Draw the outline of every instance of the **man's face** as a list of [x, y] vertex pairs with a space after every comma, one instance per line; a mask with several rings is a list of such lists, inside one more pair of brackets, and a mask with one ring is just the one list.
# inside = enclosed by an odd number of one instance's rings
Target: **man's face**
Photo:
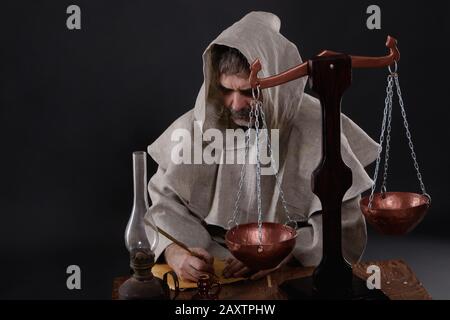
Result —
[[252, 93], [250, 83], [248, 79], [248, 74], [233, 74], [229, 75], [225, 74], [221, 74], [219, 78], [219, 87], [222, 94], [222, 101], [224, 106], [229, 111], [229, 115], [232, 121], [237, 125], [242, 127], [243, 126], [247, 127], [249, 122], [250, 104], [252, 100]]

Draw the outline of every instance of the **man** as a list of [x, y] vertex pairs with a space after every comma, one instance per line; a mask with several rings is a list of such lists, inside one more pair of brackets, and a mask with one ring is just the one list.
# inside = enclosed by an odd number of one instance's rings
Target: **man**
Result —
[[[265, 77], [279, 73], [302, 62], [297, 47], [279, 33], [280, 21], [276, 15], [264, 12], [251, 12], [223, 32], [208, 46], [203, 55], [204, 82], [199, 92], [194, 108], [179, 118], [148, 148], [148, 152], [159, 165], [158, 170], [149, 182], [149, 192], [152, 202], [150, 212], [157, 225], [188, 246], [202, 258], [191, 256], [188, 252], [161, 235], [156, 251], [156, 258], [165, 259], [180, 277], [187, 280], [196, 281], [202, 272], [212, 271], [213, 256], [228, 261], [223, 275], [231, 277], [248, 276], [255, 280], [274, 270], [263, 270], [255, 273], [233, 257], [220, 242], [233, 214], [241, 170], [241, 164], [212, 163], [206, 164], [175, 163], [171, 157], [177, 142], [171, 138], [175, 130], [185, 130], [194, 137], [197, 132], [205, 133], [211, 128], [224, 132], [229, 128], [248, 128], [250, 105], [252, 94], [248, 80], [250, 63], [259, 58], [263, 67], [258, 77]], [[322, 135], [320, 101], [303, 92], [307, 79], [303, 78], [272, 88], [262, 90], [263, 107], [269, 127], [279, 129], [279, 153], [278, 174], [290, 215], [296, 221], [308, 221], [305, 226], [299, 229], [295, 247], [291, 255], [284, 260], [280, 266], [293, 257], [304, 265], [316, 265], [320, 262], [322, 251], [321, 205], [319, 199], [311, 192], [311, 175], [321, 159], [321, 143]], [[372, 186], [372, 182], [363, 168], [375, 160], [379, 146], [348, 118], [342, 115], [342, 156], [345, 163], [352, 169], [353, 184], [344, 197], [342, 207], [343, 252], [346, 259], [354, 263], [362, 256], [366, 242], [366, 224], [359, 208], [360, 194]], [[284, 212], [274, 175], [263, 175], [261, 179], [261, 197], [263, 212], [263, 221], [286, 222], [287, 217]], [[237, 224], [256, 220], [255, 180], [257, 175], [253, 165], [246, 165], [246, 174], [238, 209]], [[232, 153], [243, 154], [246, 145], [239, 144], [233, 147], [226, 146], [218, 151], [223, 156]], [[188, 148], [204, 150], [204, 143], [193, 138], [189, 143]], [[252, 143], [249, 148], [253, 151], [256, 144]]]

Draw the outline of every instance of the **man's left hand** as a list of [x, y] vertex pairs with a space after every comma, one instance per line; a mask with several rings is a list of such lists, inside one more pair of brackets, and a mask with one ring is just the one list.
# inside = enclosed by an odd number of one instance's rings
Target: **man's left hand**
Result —
[[[238, 260], [234, 258], [230, 258], [226, 261], [227, 265], [224, 270], [222, 274], [226, 277], [240, 277], [245, 276], [249, 274], [251, 270]], [[249, 279], [252, 280], [256, 280], [260, 279], [273, 272], [277, 270], [287, 263], [292, 258], [292, 254], [290, 254], [277, 266], [275, 268], [263, 270], [257, 272], [251, 275]]]

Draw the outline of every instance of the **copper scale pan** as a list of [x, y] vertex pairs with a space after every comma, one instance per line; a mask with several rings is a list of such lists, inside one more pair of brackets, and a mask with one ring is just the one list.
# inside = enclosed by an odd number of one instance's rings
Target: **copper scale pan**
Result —
[[297, 234], [296, 230], [283, 224], [266, 222], [262, 223], [262, 240], [260, 245], [259, 239], [257, 223], [251, 223], [238, 225], [229, 230], [225, 236], [226, 245], [234, 257], [243, 263], [252, 270], [256, 271], [274, 268], [291, 253], [294, 248]]
[[360, 207], [367, 221], [378, 231], [383, 234], [392, 235], [402, 235], [407, 233], [414, 229], [423, 219], [430, 205], [430, 200], [429, 196], [415, 193], [405, 192], [388, 192], [384, 193], [375, 193], [372, 203], [372, 208], [368, 209], [369, 195], [360, 200]]

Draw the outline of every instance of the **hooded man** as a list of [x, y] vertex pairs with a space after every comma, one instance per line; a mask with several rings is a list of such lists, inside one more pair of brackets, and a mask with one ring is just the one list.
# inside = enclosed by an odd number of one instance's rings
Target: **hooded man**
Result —
[[[251, 12], [220, 34], [203, 52], [203, 65], [204, 81], [197, 96], [195, 107], [179, 118], [148, 148], [148, 152], [159, 166], [148, 187], [152, 205], [149, 211], [158, 226], [188, 246], [202, 258], [191, 256], [188, 252], [161, 235], [155, 252], [156, 258], [164, 259], [182, 279], [196, 281], [202, 273], [212, 271], [213, 257], [227, 260], [224, 276], [249, 276], [253, 279], [257, 279], [276, 269], [259, 271], [255, 273], [233, 257], [223, 244], [223, 236], [233, 215], [241, 172], [242, 164], [185, 162], [181, 163], [172, 161], [174, 149], [179, 150], [180, 144], [174, 137], [174, 132], [185, 132], [189, 138], [183, 140], [183, 158], [205, 148], [205, 142], [195, 138], [211, 129], [224, 133], [228, 129], [254, 127], [254, 122], [249, 123], [249, 113], [252, 94], [249, 80], [249, 65], [258, 57], [263, 67], [258, 77], [265, 77], [277, 74], [301, 63], [302, 59], [296, 46], [280, 34], [280, 20], [276, 15], [264, 12]], [[320, 101], [304, 92], [306, 78], [301, 78], [279, 86], [262, 90], [261, 95], [268, 126], [279, 130], [278, 176], [290, 217], [294, 220], [307, 222], [297, 230], [296, 245], [292, 253], [277, 268], [292, 258], [306, 266], [316, 265], [321, 261], [322, 249], [321, 202], [311, 191], [311, 175], [321, 159], [322, 126]], [[341, 151], [343, 160], [352, 170], [353, 180], [351, 188], [345, 194], [342, 205], [342, 243], [344, 257], [351, 262], [358, 262], [364, 250], [367, 238], [365, 221], [359, 207], [360, 194], [372, 186], [372, 181], [363, 168], [376, 159], [378, 146], [371, 138], [346, 116], [342, 115]], [[261, 198], [263, 221], [285, 223], [287, 219], [274, 175], [262, 175], [261, 180]], [[246, 171], [238, 208], [237, 223], [256, 222], [256, 165], [246, 164]], [[242, 155], [245, 151], [245, 144], [242, 140], [232, 146], [228, 144], [216, 150], [214, 155], [222, 159], [231, 155]], [[257, 144], [250, 139], [249, 154], [253, 154]]]

